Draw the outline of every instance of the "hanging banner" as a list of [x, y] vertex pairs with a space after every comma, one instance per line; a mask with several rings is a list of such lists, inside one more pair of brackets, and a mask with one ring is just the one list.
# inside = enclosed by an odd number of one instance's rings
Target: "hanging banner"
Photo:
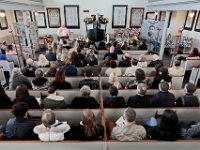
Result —
[[39, 50], [39, 39], [38, 30], [37, 23], [35, 22], [30, 22], [30, 24], [29, 31], [31, 44], [33, 45], [33, 48], [36, 48], [34, 49]]
[[147, 20], [144, 20], [141, 28], [141, 36], [139, 36], [143, 39], [145, 39], [148, 47], [148, 50], [157, 52], [160, 51], [160, 45], [162, 37], [164, 26], [164, 21]]

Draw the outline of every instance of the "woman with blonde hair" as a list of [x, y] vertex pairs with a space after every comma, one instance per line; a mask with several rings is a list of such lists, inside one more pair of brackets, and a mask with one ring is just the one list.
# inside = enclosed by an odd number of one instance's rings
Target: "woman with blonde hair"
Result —
[[139, 57], [139, 60], [137, 66], [142, 68], [146, 68], [147, 66], [146, 58], [145, 54], [141, 54]]
[[47, 60], [45, 55], [41, 54], [40, 53], [38, 60], [38, 64], [37, 62], [38, 67], [48, 67], [50, 64], [51, 63]]
[[122, 89], [122, 84], [118, 81], [118, 77], [116, 73], [117, 72], [112, 72], [109, 77], [109, 81], [108, 82], [112, 85], [114, 86], [118, 89]]
[[70, 130], [70, 126], [66, 123], [68, 122], [60, 122], [57, 120], [56, 119], [55, 113], [50, 109], [48, 109], [43, 112], [41, 119], [42, 124], [37, 126], [33, 129], [34, 133], [38, 134], [40, 140], [43, 141], [63, 141], [64, 139], [64, 134]]
[[94, 114], [90, 109], [85, 109], [87, 110], [84, 110], [81, 118], [81, 122], [80, 122], [79, 126], [75, 127], [72, 133], [73, 133], [72, 136], [73, 139], [84, 140], [99, 140], [104, 138], [104, 130], [103, 126], [98, 124], [96, 118]]

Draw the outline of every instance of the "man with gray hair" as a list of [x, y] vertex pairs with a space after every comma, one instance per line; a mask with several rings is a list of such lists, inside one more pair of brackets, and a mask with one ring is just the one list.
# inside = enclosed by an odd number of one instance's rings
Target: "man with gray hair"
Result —
[[94, 97], [91, 97], [90, 94], [91, 90], [89, 86], [88, 85], [84, 85], [80, 90], [80, 92], [81, 96], [74, 97], [74, 99], [73, 99], [71, 104], [71, 108], [98, 108], [99, 106], [99, 105]]
[[34, 71], [35, 73], [36, 68], [34, 64], [34, 61], [30, 58], [29, 57], [26, 61], [26, 65], [27, 64], [23, 69], [22, 72], [24, 76], [29, 77], [34, 77], [35, 76]]
[[129, 107], [139, 108], [143, 108], [150, 107], [150, 102], [148, 98], [145, 94], [146, 94], [147, 88], [146, 84], [142, 83], [139, 83], [137, 86], [137, 95], [129, 97], [127, 104]]
[[112, 129], [111, 135], [111, 139], [115, 139], [121, 141], [139, 141], [146, 138], [146, 131], [144, 127], [135, 123], [136, 113], [134, 109], [129, 107], [124, 111], [122, 118], [121, 116], [116, 122], [116, 126]]
[[44, 77], [44, 74], [42, 70], [40, 69], [36, 69], [35, 74], [36, 78], [32, 80], [32, 83], [34, 88], [37, 87], [41, 87], [45, 85], [48, 80], [48, 79]]

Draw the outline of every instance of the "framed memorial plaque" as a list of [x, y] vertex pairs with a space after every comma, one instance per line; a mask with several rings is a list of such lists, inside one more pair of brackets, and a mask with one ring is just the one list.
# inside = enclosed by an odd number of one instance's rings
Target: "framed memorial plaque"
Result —
[[127, 10], [128, 6], [126, 5], [113, 5], [112, 20], [112, 28], [126, 28], [127, 16]]
[[[0, 17], [0, 26], [1, 30], [5, 30], [8, 29], [8, 25], [6, 15], [4, 16], [6, 17]], [[5, 11], [3, 10], [1, 11], [5, 13]]]
[[37, 22], [38, 29], [39, 28], [47, 28], [46, 21], [46, 19], [45, 12], [36, 12], [39, 14], [37, 15], [36, 16], [34, 12], [35, 21]]
[[133, 28], [140, 28], [142, 24], [144, 13], [144, 8], [131, 8], [130, 21], [130, 27]]
[[79, 6], [77, 5], [65, 5], [64, 8], [65, 20], [65, 24], [67, 28], [80, 28], [79, 15]]
[[61, 25], [60, 10], [60, 8], [47, 8], [47, 12], [48, 22], [49, 28], [59, 28]]
[[195, 29], [195, 31], [200, 32], [200, 11], [199, 11], [196, 22], [195, 27], [194, 31]]
[[[196, 16], [196, 12], [198, 11], [194, 10], [196, 11], [190, 11], [192, 10], [188, 11], [187, 12], [186, 19], [185, 20], [184, 29], [186, 30], [190, 30], [191, 31], [193, 27], [195, 18]], [[190, 13], [194, 13], [195, 14], [191, 16]]]

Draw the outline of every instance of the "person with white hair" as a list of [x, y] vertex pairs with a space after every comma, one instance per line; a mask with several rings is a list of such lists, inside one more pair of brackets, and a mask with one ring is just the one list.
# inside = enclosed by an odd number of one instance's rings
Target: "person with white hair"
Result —
[[38, 67], [47, 67], [51, 64], [50, 63], [46, 58], [45, 55], [41, 54], [40, 53], [38, 60], [38, 64], [37, 62]]
[[139, 57], [139, 60], [137, 66], [142, 68], [146, 68], [147, 66], [146, 58], [145, 54], [141, 54]]
[[64, 134], [70, 130], [71, 129], [67, 122], [60, 122], [56, 119], [56, 115], [55, 114], [51, 109], [48, 109], [43, 112], [41, 119], [42, 124], [35, 126], [33, 130], [35, 134], [38, 134], [38, 136], [41, 141], [46, 141], [44, 142], [51, 141], [62, 141], [66, 138], [64, 138]]
[[115, 139], [121, 141], [140, 141], [146, 138], [146, 131], [144, 127], [140, 125], [137, 125], [135, 121], [136, 115], [136, 113], [134, 109], [129, 107], [128, 108], [124, 110], [123, 116], [122, 116], [116, 121], [116, 125], [112, 130], [111, 135], [111, 139]]
[[99, 106], [99, 105], [96, 99], [95, 98], [90, 96], [91, 90], [89, 86], [88, 85], [84, 85], [80, 90], [80, 92], [81, 96], [74, 97], [74, 99], [72, 101], [70, 108], [98, 108]]
[[32, 80], [32, 83], [34, 88], [38, 88], [42, 87], [47, 83], [48, 79], [44, 77], [44, 74], [42, 70], [40, 69], [36, 69], [35, 74], [36, 78]]
[[32, 89], [32, 87], [31, 83], [28, 78], [23, 75], [20, 69], [21, 68], [14, 68], [12, 71], [11, 76], [9, 80], [9, 89], [11, 90], [15, 90], [18, 85], [22, 84], [26, 85], [29, 89]]
[[145, 94], [146, 94], [147, 88], [146, 84], [142, 83], [139, 83], [137, 86], [137, 95], [129, 97], [127, 104], [128, 107], [139, 108], [145, 108], [150, 107], [150, 102], [148, 98]]
[[162, 59], [161, 61], [159, 55], [155, 54], [152, 55], [152, 60], [148, 65], [148, 67], [154, 67], [158, 64], [163, 64], [163, 63]]
[[24, 67], [22, 71], [23, 75], [27, 77], [35, 77], [35, 73], [36, 67], [35, 68], [33, 59], [29, 58], [26, 60], [26, 62], [27, 66]]

